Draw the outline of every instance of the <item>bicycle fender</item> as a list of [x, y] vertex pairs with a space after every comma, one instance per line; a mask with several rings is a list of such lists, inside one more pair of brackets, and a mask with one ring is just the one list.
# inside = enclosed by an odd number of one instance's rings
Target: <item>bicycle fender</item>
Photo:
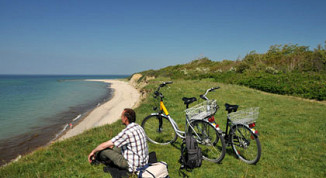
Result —
[[216, 127], [216, 125], [208, 121], [206, 122], [208, 123], [214, 127], [220, 135], [221, 133], [222, 135], [222, 130], [218, 127]]
[[219, 127], [215, 129], [217, 130], [219, 134], [222, 134], [223, 132]]

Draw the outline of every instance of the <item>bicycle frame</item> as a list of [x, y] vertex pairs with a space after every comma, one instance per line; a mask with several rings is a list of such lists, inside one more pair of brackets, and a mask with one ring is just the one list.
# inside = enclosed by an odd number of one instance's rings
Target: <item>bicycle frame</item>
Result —
[[[186, 133], [185, 132], [180, 130], [178, 126], [177, 125], [177, 124], [170, 115], [166, 115], [162, 113], [159, 113], [160, 117], [161, 116], [164, 116], [168, 118], [170, 123], [171, 123], [174, 130], [179, 137], [183, 139], [184, 138], [186, 137], [182, 136]], [[157, 115], [158, 113], [151, 113], [151, 115]]]
[[[156, 91], [154, 93], [156, 97], [160, 97], [160, 111], [157, 113], [153, 113], [150, 115], [155, 115], [160, 114], [158, 115], [166, 117], [168, 118], [170, 123], [171, 123], [174, 130], [177, 135], [178, 136], [183, 139], [185, 139], [185, 132], [186, 132], [188, 128], [187, 125], [191, 128], [194, 134], [196, 134], [196, 135], [199, 139], [200, 137], [195, 131], [195, 130], [190, 123], [191, 123], [191, 120], [189, 120], [188, 116], [186, 116], [185, 131], [181, 131], [178, 126], [177, 124], [169, 114], [168, 110], [167, 109], [164, 104], [163, 100], [164, 96], [159, 92], [161, 88], [167, 85], [167, 84], [171, 84], [173, 82], [165, 82], [161, 84], [160, 84]], [[215, 125], [212, 123], [206, 120], [206, 122], [213, 126], [213, 127], [217, 129], [218, 132], [221, 133], [219, 128], [216, 128]], [[218, 87], [210, 89], [213, 90], [217, 89], [220, 87]], [[162, 121], [163, 120], [158, 121], [161, 123]]]
[[168, 116], [169, 116], [169, 114], [164, 104], [162, 99], [161, 98], [160, 105], [160, 110], [162, 113], [163, 111], [165, 115]]
[[[159, 115], [167, 117], [172, 125], [174, 130], [179, 137], [183, 139], [185, 138], [185, 131], [181, 131], [177, 125], [177, 124], [169, 114], [168, 110], [167, 109], [164, 104], [163, 100], [161, 97], [160, 106], [160, 110]], [[191, 126], [190, 127], [194, 132], [192, 133], [195, 133], [198, 138], [200, 136], [195, 132], [193, 127], [191, 125], [189, 120], [187, 116], [186, 117], [186, 125], [185, 129], [187, 129], [187, 125]], [[158, 113], [153, 113], [150, 115], [155, 115]], [[209, 122], [208, 122], [208, 123], [212, 124]]]
[[228, 143], [230, 142], [230, 138], [229, 140], [230, 134], [229, 133], [231, 130], [232, 123], [228, 117], [227, 116], [226, 129], [225, 127], [225, 131], [224, 135], [225, 133], [224, 139], [225, 137], [225, 142]]
[[[183, 131], [178, 127], [180, 123], [175, 121], [171, 116], [163, 101], [165, 96], [160, 92], [160, 89], [168, 84], [170, 84], [173, 82], [162, 82], [159, 86], [154, 92], [154, 104], [153, 108], [154, 112], [144, 118], [142, 125], [147, 135], [147, 139], [151, 142], [155, 144], [165, 145], [170, 144], [176, 141], [177, 137], [180, 137], [185, 143], [186, 135], [191, 134], [196, 140], [200, 144], [203, 151], [203, 158], [209, 161], [213, 162], [218, 163], [222, 161], [225, 155], [225, 143], [220, 130], [217, 125], [215, 125], [212, 119], [210, 114], [203, 115], [197, 115], [200, 117], [194, 117], [188, 114], [189, 108], [189, 104], [193, 103], [197, 99], [195, 97], [189, 98], [183, 97], [182, 99], [184, 102], [186, 108], [184, 116], [185, 120], [185, 127]], [[207, 104], [207, 107], [217, 107], [215, 102], [211, 104]], [[206, 113], [214, 112], [214, 110], [211, 111]]]

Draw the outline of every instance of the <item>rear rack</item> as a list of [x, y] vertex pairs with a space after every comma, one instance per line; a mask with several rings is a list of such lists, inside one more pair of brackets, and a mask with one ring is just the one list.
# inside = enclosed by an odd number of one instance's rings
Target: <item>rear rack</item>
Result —
[[239, 123], [244, 124], [249, 124], [254, 122], [258, 119], [259, 111], [259, 107], [251, 107], [253, 108], [249, 108], [242, 110], [240, 110], [236, 112], [231, 112], [233, 113], [228, 114], [228, 118], [235, 124]]

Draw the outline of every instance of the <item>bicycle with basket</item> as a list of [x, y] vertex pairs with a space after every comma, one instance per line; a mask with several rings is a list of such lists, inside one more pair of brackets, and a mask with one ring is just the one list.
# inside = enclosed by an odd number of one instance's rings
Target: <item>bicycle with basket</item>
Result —
[[[162, 82], [159, 86], [155, 92], [154, 90], [154, 99], [158, 99], [159, 107], [153, 107], [153, 110], [157, 112], [151, 114], [144, 118], [141, 125], [145, 131], [148, 141], [157, 144], [164, 145], [169, 144], [175, 142], [178, 137], [185, 139], [186, 133], [191, 133], [197, 141], [202, 152], [203, 158], [206, 160], [217, 163], [221, 162], [225, 156], [226, 148], [222, 132], [219, 131], [213, 123], [208, 121], [209, 118], [214, 115], [217, 110], [218, 106], [216, 105], [216, 101], [208, 101], [200, 106], [189, 108], [189, 105], [198, 100], [194, 97], [190, 98], [184, 97], [182, 99], [188, 110], [189, 111], [186, 115], [185, 131], [181, 131], [176, 123], [170, 115], [167, 109], [164, 104], [163, 100], [164, 96], [159, 90], [169, 84], [172, 84], [172, 82]], [[206, 110], [206, 114], [197, 115], [195, 114], [191, 115], [189, 112], [195, 112], [200, 110], [201, 107], [203, 111], [205, 107], [211, 109]]]
[[[258, 137], [258, 132], [255, 128], [259, 113], [259, 107], [254, 107], [241, 110], [237, 111], [240, 105], [233, 105], [226, 103], [225, 105], [226, 111], [228, 111], [226, 126], [225, 132], [222, 132], [226, 146], [231, 146], [237, 157], [248, 164], [256, 164], [260, 160], [261, 154], [261, 146], [260, 141]], [[220, 88], [221, 87], [214, 87], [207, 90], [205, 94], [199, 96], [207, 102], [211, 102], [213, 100], [209, 100], [206, 95], [210, 92]], [[215, 117], [211, 117], [208, 121], [216, 125], [216, 128], [219, 129], [219, 125], [215, 121]]]

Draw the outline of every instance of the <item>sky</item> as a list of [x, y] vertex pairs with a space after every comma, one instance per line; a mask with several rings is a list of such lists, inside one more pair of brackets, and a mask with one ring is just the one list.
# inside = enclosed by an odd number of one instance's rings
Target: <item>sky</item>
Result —
[[213, 61], [232, 60], [241, 59], [252, 50], [258, 53], [264, 53], [273, 45], [295, 44], [310, 47], [311, 51], [319, 44], [324, 46], [326, 38], [326, 0], [272, 0], [268, 1], [256, 0], [152, 0], [148, 1], [138, 0], [92, 0], [88, 1], [82, 0], [19, 0], [0, 0], [0, 74], [131, 74], [151, 69], [159, 69], [167, 66], [187, 63], [202, 57], [207, 57]]

